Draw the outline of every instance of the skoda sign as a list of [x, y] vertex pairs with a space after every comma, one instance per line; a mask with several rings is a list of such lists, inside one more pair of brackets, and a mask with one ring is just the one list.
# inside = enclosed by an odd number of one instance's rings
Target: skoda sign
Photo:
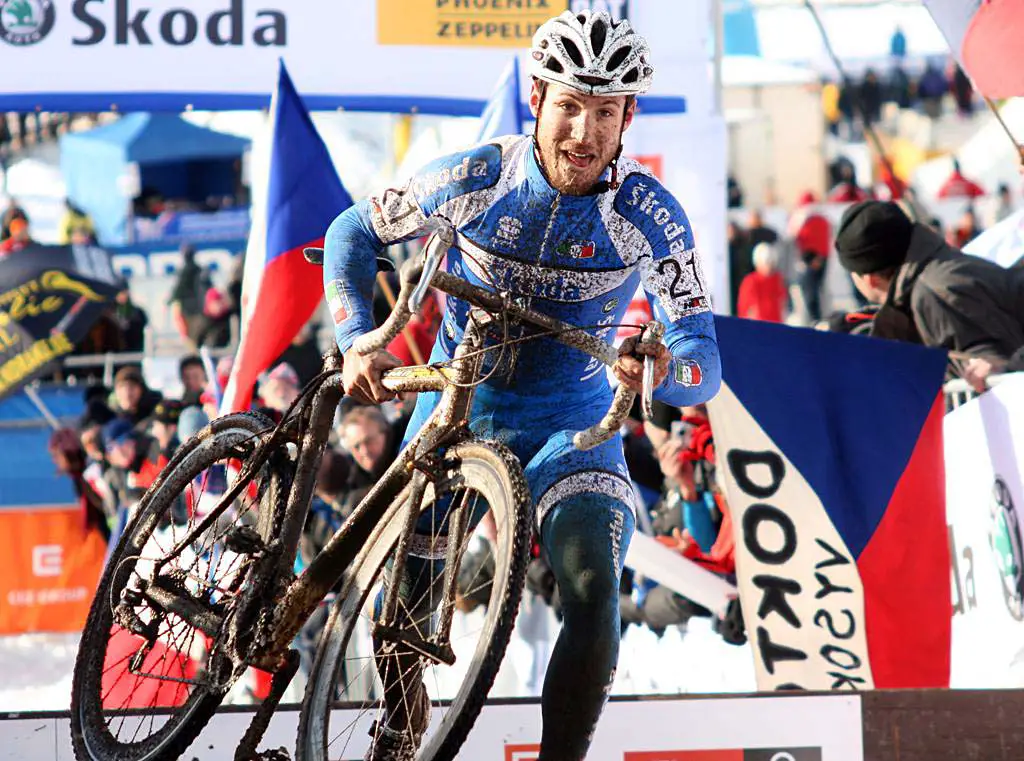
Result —
[[1010, 491], [1005, 481], [997, 475], [993, 490], [993, 500], [990, 507], [990, 525], [989, 540], [999, 570], [1006, 603], [1009, 612], [1018, 622], [1024, 618], [1024, 556], [1019, 520]]
[[52, 0], [0, 0], [0, 39], [9, 44], [17, 46], [32, 45], [46, 37], [53, 27], [55, 19], [55, 11]]

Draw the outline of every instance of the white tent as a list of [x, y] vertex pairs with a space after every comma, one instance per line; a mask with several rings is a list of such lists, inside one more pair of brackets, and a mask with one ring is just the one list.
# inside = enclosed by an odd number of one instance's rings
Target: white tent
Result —
[[[898, 25], [907, 38], [909, 64], [914, 67], [930, 56], [948, 56], [948, 45], [927, 10], [918, 3], [876, 2], [863, 4], [839, 3], [818, 3], [819, 15], [837, 55], [852, 75], [869, 66], [881, 67], [889, 62], [890, 37]], [[835, 70], [813, 18], [802, 2], [787, 3], [771, 0], [757, 4], [756, 19], [762, 56], [766, 59], [806, 64], [835, 76]]]
[[[1019, 153], [996, 119], [987, 113], [984, 117], [976, 117], [980, 126], [974, 136], [968, 139], [956, 153], [965, 176], [980, 184], [988, 193], [994, 194], [1000, 184], [1006, 183], [1015, 192], [1021, 185]], [[912, 185], [925, 201], [934, 199], [952, 170], [951, 157], [940, 157], [924, 163], [915, 172], [912, 179]], [[1016, 98], [1006, 103], [999, 112], [1013, 134], [1024, 140], [1024, 98]]]

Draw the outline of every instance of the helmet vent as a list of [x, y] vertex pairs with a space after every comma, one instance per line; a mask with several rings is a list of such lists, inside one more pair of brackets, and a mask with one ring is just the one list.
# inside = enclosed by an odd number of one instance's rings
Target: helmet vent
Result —
[[632, 47], [627, 45], [615, 51], [610, 57], [606, 66], [606, 70], [610, 72], [616, 70], [626, 59], [632, 51]]
[[592, 26], [590, 35], [593, 52], [595, 56], [599, 56], [603, 50], [606, 40], [608, 30], [604, 23], [597, 21]]
[[563, 37], [562, 40], [566, 53], [575, 65], [580, 67], [584, 67], [584, 60], [581, 52], [574, 42], [570, 39]]
[[564, 68], [555, 58], [551, 57], [547, 61], [544, 66], [549, 70], [558, 73], [564, 73]]
[[621, 77], [621, 81], [624, 83], [629, 84], [635, 83], [639, 78], [639, 68], [634, 68]]

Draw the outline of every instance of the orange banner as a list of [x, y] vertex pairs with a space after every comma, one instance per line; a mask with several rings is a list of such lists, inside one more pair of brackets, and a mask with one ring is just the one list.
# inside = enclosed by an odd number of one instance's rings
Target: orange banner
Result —
[[106, 547], [104, 540], [96, 530], [84, 531], [81, 513], [77, 506], [39, 510], [0, 510], [0, 635], [36, 632], [77, 632], [83, 628], [103, 564]]

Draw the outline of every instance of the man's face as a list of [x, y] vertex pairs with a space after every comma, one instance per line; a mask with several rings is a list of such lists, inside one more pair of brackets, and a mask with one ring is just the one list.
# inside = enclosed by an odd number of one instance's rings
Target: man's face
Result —
[[350, 423], [344, 427], [342, 435], [343, 443], [357, 464], [368, 473], [374, 473], [377, 466], [383, 455], [387, 438], [386, 433], [372, 421]]
[[177, 431], [177, 424], [155, 421], [152, 426], [152, 432], [153, 436], [159, 443], [160, 447], [166, 449], [169, 445]]
[[187, 365], [182, 369], [181, 380], [186, 392], [197, 392], [201, 393], [205, 388], [207, 381], [205, 370], [201, 365]]
[[279, 379], [275, 379], [265, 383], [261, 393], [264, 401], [268, 407], [281, 412], [285, 411], [299, 395], [300, 391], [297, 386], [289, 382]]
[[123, 410], [130, 412], [135, 411], [142, 396], [143, 390], [139, 384], [132, 380], [123, 380], [115, 385], [114, 393], [118, 406]]
[[562, 85], [548, 84], [542, 100], [540, 83], [535, 82], [531, 93], [530, 104], [532, 113], [537, 117], [536, 136], [544, 169], [553, 187], [561, 193], [579, 195], [587, 193], [600, 178], [618, 150], [621, 130], [631, 122], [634, 109], [632, 105], [626, 113], [626, 96], [589, 96]]
[[125, 469], [130, 467], [135, 459], [136, 455], [136, 443], [132, 437], [127, 437], [122, 440], [108, 446], [107, 451], [107, 459], [112, 466]]
[[869, 302], [877, 304], [885, 303], [888, 292], [888, 281], [876, 274], [865, 274], [851, 273], [852, 280], [858, 290]]

